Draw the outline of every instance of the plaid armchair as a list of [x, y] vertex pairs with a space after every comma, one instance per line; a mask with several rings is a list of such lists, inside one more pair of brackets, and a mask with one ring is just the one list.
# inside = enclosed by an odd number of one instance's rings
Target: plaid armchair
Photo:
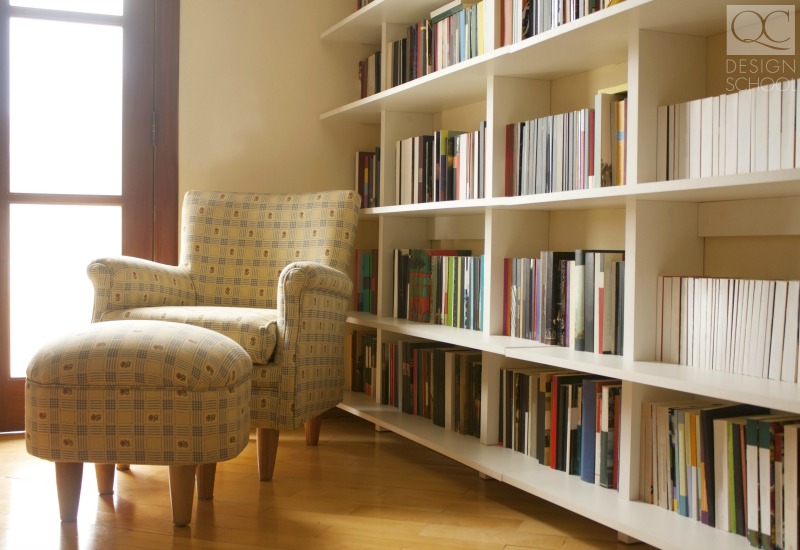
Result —
[[341, 402], [344, 383], [343, 360], [343, 337], [346, 312], [351, 301], [352, 283], [347, 274], [358, 220], [360, 197], [348, 190], [315, 193], [285, 194], [188, 191], [183, 202], [180, 262], [177, 267], [129, 257], [95, 259], [88, 267], [88, 274], [95, 288], [93, 322], [127, 319], [161, 320], [193, 324], [225, 334], [240, 344], [253, 359], [251, 427], [256, 427], [259, 475], [262, 482], [273, 478], [279, 431], [304, 425], [308, 445], [317, 444], [321, 414]]

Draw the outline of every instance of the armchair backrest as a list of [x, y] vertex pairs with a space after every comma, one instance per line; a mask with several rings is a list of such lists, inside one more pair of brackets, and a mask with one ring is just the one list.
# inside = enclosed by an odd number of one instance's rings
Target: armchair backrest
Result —
[[314, 261], [346, 273], [352, 252], [359, 211], [358, 195], [351, 190], [321, 192], [290, 194], [211, 191], [190, 191], [185, 195], [182, 212], [180, 265], [188, 269], [194, 283], [199, 305], [277, 308], [277, 279], [285, 266], [295, 261]]

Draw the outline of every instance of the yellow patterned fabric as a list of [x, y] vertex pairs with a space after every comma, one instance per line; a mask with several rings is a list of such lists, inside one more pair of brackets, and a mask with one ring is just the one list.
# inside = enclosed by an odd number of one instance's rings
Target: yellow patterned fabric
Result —
[[235, 341], [246, 350], [255, 364], [267, 363], [271, 357], [275, 348], [276, 340], [277, 310], [272, 309], [206, 306], [187, 307], [160, 306], [156, 307], [141, 307], [122, 310], [115, 310], [104, 313], [100, 320], [104, 321], [129, 319], [134, 320], [159, 320], [184, 323], [209, 329], [224, 334]]
[[52, 461], [165, 465], [217, 463], [237, 456], [248, 443], [252, 363], [248, 354], [232, 340], [216, 332], [190, 325], [158, 321], [113, 321], [93, 324], [49, 342], [38, 351], [28, 366], [25, 393], [26, 446], [29, 454]]
[[273, 194], [189, 191], [183, 202], [180, 266], [191, 272], [199, 305], [216, 305], [277, 308], [278, 280], [283, 269], [292, 262], [313, 261], [345, 273], [350, 260], [359, 210], [351, 205], [357, 195], [352, 191], [343, 191], [297, 194]]
[[242, 345], [253, 361], [251, 412], [251, 426], [278, 429], [292, 428], [340, 403], [344, 386], [343, 351], [344, 324], [352, 295], [352, 282], [347, 274], [358, 220], [360, 197], [352, 190], [313, 193], [285, 194], [190, 191], [185, 196], [182, 213], [180, 265], [169, 266], [134, 258], [101, 258], [91, 263], [87, 271], [95, 287], [93, 322], [121, 319], [161, 319], [206, 327], [226, 335]]

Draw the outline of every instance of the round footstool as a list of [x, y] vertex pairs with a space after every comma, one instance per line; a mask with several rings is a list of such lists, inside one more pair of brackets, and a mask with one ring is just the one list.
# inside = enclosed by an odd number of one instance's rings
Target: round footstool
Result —
[[159, 321], [112, 321], [93, 324], [45, 344], [28, 365], [25, 392], [26, 447], [29, 454], [55, 462], [61, 521], [76, 521], [84, 463], [95, 463], [100, 494], [113, 492], [114, 464], [168, 465], [174, 524], [187, 525], [191, 519], [196, 471], [199, 498], [211, 498], [216, 463], [236, 457], [248, 443], [252, 363], [247, 353], [234, 340], [213, 331], [185, 324]]

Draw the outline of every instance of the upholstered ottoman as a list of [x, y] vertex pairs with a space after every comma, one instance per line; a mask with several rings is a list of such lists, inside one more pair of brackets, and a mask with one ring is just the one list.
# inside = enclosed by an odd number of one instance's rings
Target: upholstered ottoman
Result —
[[168, 465], [174, 524], [187, 525], [191, 519], [196, 471], [199, 498], [211, 498], [216, 463], [236, 457], [248, 443], [252, 362], [248, 355], [235, 341], [214, 331], [190, 325], [159, 321], [110, 321], [92, 324], [48, 343], [39, 350], [28, 365], [25, 392], [26, 447], [29, 454], [55, 462], [61, 521], [76, 521], [84, 463], [95, 463], [100, 494], [113, 492], [114, 464]]

